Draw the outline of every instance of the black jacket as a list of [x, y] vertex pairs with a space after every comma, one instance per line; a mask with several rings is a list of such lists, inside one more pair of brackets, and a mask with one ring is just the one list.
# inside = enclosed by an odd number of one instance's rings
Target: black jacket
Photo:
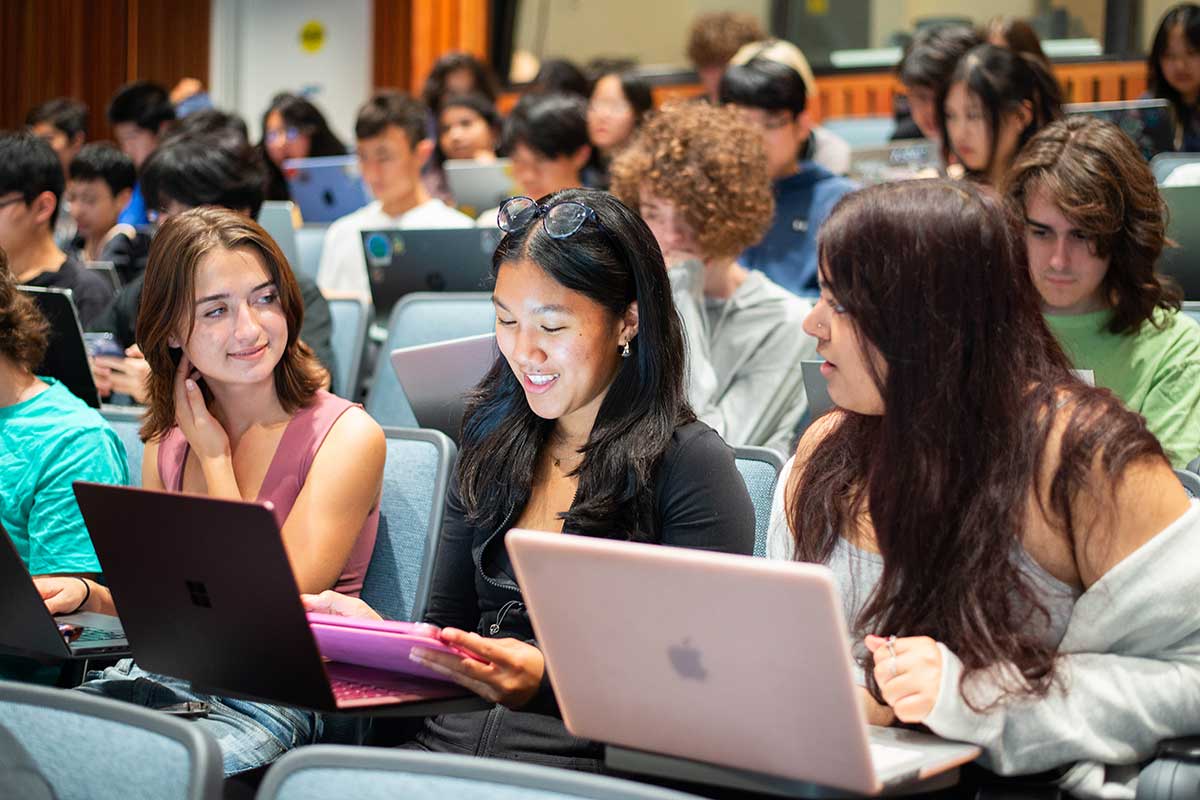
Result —
[[[677, 429], [665, 453], [655, 481], [653, 519], [640, 520], [639, 529], [653, 532], [660, 544], [750, 555], [754, 545], [754, 509], [731, 450], [714, 430], [697, 421]], [[514, 508], [498, 530], [482, 530], [467, 524], [456, 485], [451, 485], [425, 621], [444, 627], [454, 627], [494, 638], [515, 638], [537, 644], [504, 545], [504, 535], [522, 511]], [[571, 735], [564, 726], [550, 684], [546, 679], [532, 702], [517, 712], [498, 706], [487, 712], [445, 715], [429, 719], [414, 741], [417, 746], [437, 751], [506, 758], [545, 765], [597, 771], [601, 769], [602, 745]]]

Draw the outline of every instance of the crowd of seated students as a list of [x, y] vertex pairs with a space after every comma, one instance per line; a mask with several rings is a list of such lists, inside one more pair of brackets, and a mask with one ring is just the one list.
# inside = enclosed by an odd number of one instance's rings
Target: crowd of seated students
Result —
[[[834, 574], [861, 672], [861, 704], [872, 725], [913, 724], [983, 747], [983, 765], [1006, 774], [1065, 768], [1064, 786], [1088, 797], [1129, 776], [1101, 768], [1150, 758], [1160, 738], [1200, 732], [1197, 608], [1186, 555], [1200, 546], [1200, 511], [1172, 472], [1200, 454], [1200, 326], [1181, 312], [1179, 290], [1154, 270], [1165, 243], [1166, 208], [1138, 147], [1112, 124], [1062, 116], [1060, 87], [1015, 26], [998, 22], [987, 36], [955, 26], [920, 33], [899, 65], [916, 132], [934, 141], [957, 176], [860, 188], [840, 175], [847, 150], [810, 121], [811, 73], [802, 53], [723, 14], [724, 32], [697, 24], [689, 47], [710, 97], [653, 111], [647, 86], [621, 70], [547, 76], [500, 121], [494, 79], [475, 57], [453, 52], [437, 62], [420, 101], [396, 90], [376, 91], [357, 111], [354, 149], [374, 201], [329, 225], [315, 282], [300, 276], [254, 219], [265, 196], [288, 196], [279, 166], [285, 159], [346, 152], [313, 102], [285, 93], [271, 101], [256, 149], [238, 117], [212, 109], [178, 119], [167, 92], [143, 81], [121, 88], [108, 110], [121, 148], [84, 142], [62, 105], [30, 113], [34, 133], [0, 137], [0, 266], [0, 470], [0, 515], [52, 612], [117, 612], [69, 490], [73, 479], [128, 483], [125, 451], [100, 416], [36, 369], [46, 345], [45, 325], [15, 284], [70, 287], [85, 327], [113, 332], [127, 355], [94, 359], [96, 385], [145, 405], [143, 487], [270, 503], [307, 609], [377, 619], [358, 595], [375, 540], [384, 462], [383, 431], [360, 407], [325, 392], [332, 368], [326, 295], [370, 296], [362, 230], [498, 226], [504, 235], [491, 261], [499, 356], [468, 400], [425, 617], [446, 641], [484, 660], [418, 652], [422, 663], [488, 700], [491, 710], [428, 717], [401, 746], [603, 771], [601, 746], [567, 732], [503, 541], [506, 530], [525, 528], [747, 554], [754, 548], [755, 514], [730, 446], [763, 445], [790, 457], [777, 482], [766, 555], [829, 565]], [[198, 722], [219, 741], [228, 775], [252, 772], [322, 734], [321, 715], [281, 705], [205, 695], [127, 659], [89, 679], [82, 690], [154, 706], [203, 699], [213, 711]], [[522, 194], [472, 220], [443, 200], [445, 159], [491, 160], [507, 155]], [[1180, 63], [1195, 53], [1188, 5], [1167, 12], [1150, 59], [1173, 89], [1183, 143], [1195, 98]], [[84, 255], [122, 263], [118, 295], [53, 240], [65, 193]], [[835, 408], [801, 431], [807, 406], [799, 362], [819, 356]], [[154, 218], [148, 260], [124, 255], [149, 233], [117, 221]], [[1071, 370], [1092, 370], [1095, 388]]]

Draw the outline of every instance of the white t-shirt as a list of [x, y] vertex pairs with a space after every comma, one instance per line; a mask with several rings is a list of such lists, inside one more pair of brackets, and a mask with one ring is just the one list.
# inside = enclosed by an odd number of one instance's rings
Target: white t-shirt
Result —
[[333, 222], [326, 233], [317, 278], [318, 287], [325, 292], [354, 293], [369, 300], [371, 296], [366, 264], [360, 235], [363, 230], [386, 229], [441, 229], [474, 227], [474, 221], [469, 217], [449, 207], [439, 199], [433, 198], [397, 217], [383, 213], [381, 202], [375, 201], [360, 209]]

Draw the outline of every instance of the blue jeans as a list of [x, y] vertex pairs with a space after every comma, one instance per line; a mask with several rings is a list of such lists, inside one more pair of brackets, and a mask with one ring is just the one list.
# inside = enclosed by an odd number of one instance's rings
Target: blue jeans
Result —
[[79, 690], [155, 709], [190, 701], [200, 701], [210, 705], [209, 715], [192, 720], [215, 739], [220, 747], [226, 777], [268, 765], [291, 749], [316, 742], [322, 731], [323, 721], [318, 713], [285, 706], [278, 706], [204, 694], [192, 691], [189, 683], [180, 679], [149, 673], [136, 666], [131, 659], [125, 659], [102, 671], [91, 671]]

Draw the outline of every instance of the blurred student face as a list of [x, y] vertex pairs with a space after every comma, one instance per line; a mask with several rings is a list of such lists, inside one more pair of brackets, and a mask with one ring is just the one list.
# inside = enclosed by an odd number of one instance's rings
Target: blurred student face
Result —
[[73, 138], [48, 122], [40, 122], [33, 125], [30, 130], [34, 135], [46, 141], [58, 156], [65, 174], [69, 168], [69, 164], [83, 146], [85, 137], [80, 134]]
[[280, 112], [273, 111], [267, 116], [264, 137], [267, 154], [277, 166], [281, 166], [286, 159], [307, 158], [311, 150], [311, 133], [286, 123]]
[[41, 238], [50, 235], [48, 220], [50, 213], [57, 203], [52, 192], [44, 192], [27, 203], [20, 191], [0, 192], [0, 246], [8, 255], [14, 261], [30, 247], [36, 245]]
[[140, 170], [143, 163], [156, 149], [158, 142], [158, 136], [132, 122], [120, 122], [113, 125], [114, 134], [121, 151], [127, 155], [133, 162], [136, 169]]
[[417, 194], [420, 178], [420, 170], [429, 151], [420, 152], [409, 142], [407, 134], [398, 126], [388, 124], [379, 135], [358, 140], [357, 151], [363, 178], [370, 188], [374, 196], [386, 208], [405, 204]]
[[1097, 311], [1108, 307], [1102, 286], [1111, 259], [1096, 254], [1093, 240], [1070, 220], [1044, 189], [1038, 188], [1027, 199], [1025, 236], [1031, 277], [1043, 301], [1043, 308], [1050, 314], [1074, 315]]
[[1176, 25], [1168, 33], [1167, 46], [1160, 59], [1160, 67], [1167, 82], [1189, 102], [1194, 102], [1200, 94], [1200, 52], [1188, 41], [1182, 25]]
[[444, 92], [445, 96], [456, 94], [464, 94], [473, 91], [479, 88], [475, 85], [475, 76], [471, 69], [464, 67], [460, 67], [448, 73], [445, 77], [445, 88]]
[[800, 146], [806, 141], [809, 134], [808, 126], [802, 115], [793, 115], [789, 110], [771, 110], [742, 106], [737, 106], [747, 120], [760, 130], [766, 152], [768, 170], [773, 181], [795, 173], [798, 168], [798, 155]]
[[245, 248], [232, 250], [218, 248], [204, 257], [197, 266], [194, 291], [195, 321], [183, 344], [184, 353], [195, 368], [210, 384], [245, 385], [274, 380], [274, 370], [286, 349], [288, 330], [277, 287], [261, 258], [255, 251]]
[[606, 75], [596, 82], [589, 102], [587, 114], [587, 123], [590, 141], [604, 152], [623, 144], [633, 132], [636, 121], [636, 112], [624, 94], [619, 77], [615, 75]]
[[906, 85], [906, 94], [912, 118], [924, 138], [937, 142], [942, 138], [937, 117], [937, 110], [936, 93], [933, 88], [924, 86]]
[[694, 229], [686, 220], [674, 201], [655, 195], [644, 186], [639, 191], [641, 216], [651, 230], [662, 251], [668, 266], [691, 257], [704, 257], [699, 253]]
[[818, 353], [825, 361], [820, 370], [827, 381], [830, 398], [837, 406], [852, 412], [870, 415], [884, 414], [884, 402], [873, 376], [869, 357], [880, 375], [886, 376], [886, 364], [876, 348], [861, 339], [857, 326], [827, 287], [822, 269], [820, 296], [803, 323], [804, 332], [816, 339]]
[[969, 90], [963, 81], [952, 85], [946, 97], [945, 106], [946, 125], [952, 151], [970, 171], [983, 172], [991, 168], [1004, 170], [1017, 154], [1020, 135], [1028, 121], [1025, 112], [1002, 114], [995, 142], [993, 142], [986, 112], [978, 96]]
[[473, 159], [481, 155], [495, 155], [495, 135], [487, 120], [473, 109], [463, 106], [450, 106], [443, 109], [439, 116], [439, 146], [447, 159]]
[[120, 212], [128, 203], [132, 190], [125, 189], [114, 196], [105, 180], [74, 180], [69, 180], [65, 195], [71, 216], [75, 220], [79, 233], [88, 239], [103, 237], [117, 222]]
[[585, 423], [589, 429], [620, 365], [619, 347], [636, 333], [636, 315], [619, 318], [582, 293], [564, 287], [532, 261], [502, 263], [498, 272], [493, 297], [496, 314], [497, 346], [522, 387], [530, 407], [539, 417], [566, 423]]
[[563, 189], [580, 187], [582, 184], [580, 172], [589, 155], [588, 147], [582, 147], [574, 154], [561, 155], [551, 158], [531, 148], [523, 142], [518, 142], [512, 149], [510, 156], [513, 172], [513, 176], [524, 194], [535, 199]]

